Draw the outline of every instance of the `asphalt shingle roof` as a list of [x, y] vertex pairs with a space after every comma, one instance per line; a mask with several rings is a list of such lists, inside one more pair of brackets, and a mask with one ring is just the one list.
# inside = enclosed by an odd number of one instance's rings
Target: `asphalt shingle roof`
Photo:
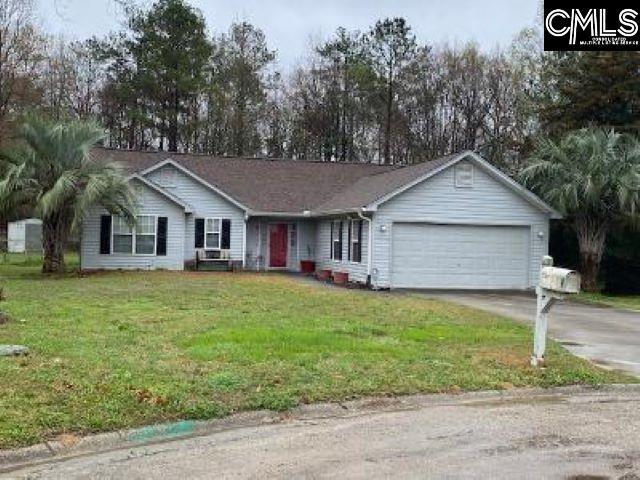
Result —
[[447, 163], [458, 155], [449, 155], [435, 160], [403, 167], [362, 177], [349, 187], [337, 193], [327, 201], [315, 208], [318, 213], [328, 213], [334, 211], [357, 209], [372, 203]]
[[359, 209], [451, 160], [453, 155], [431, 161], [404, 167], [378, 165], [374, 164], [261, 159], [255, 158], [216, 157], [190, 154], [109, 149], [97, 149], [94, 154], [114, 161], [123, 166], [128, 173], [139, 173], [160, 162], [171, 159], [253, 211], [262, 212], [301, 213], [306, 210], [321, 213]]

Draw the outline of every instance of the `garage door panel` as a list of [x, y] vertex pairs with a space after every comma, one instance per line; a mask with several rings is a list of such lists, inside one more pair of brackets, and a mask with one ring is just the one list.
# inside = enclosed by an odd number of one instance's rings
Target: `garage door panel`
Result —
[[530, 231], [529, 227], [459, 225], [442, 225], [418, 223], [399, 223], [393, 225], [392, 286], [399, 288], [525, 288], [529, 285], [527, 279], [529, 253]]

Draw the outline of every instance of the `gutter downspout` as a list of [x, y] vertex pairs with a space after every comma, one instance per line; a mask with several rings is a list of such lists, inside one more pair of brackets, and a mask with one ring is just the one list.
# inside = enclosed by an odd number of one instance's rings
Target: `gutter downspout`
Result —
[[359, 218], [368, 222], [368, 240], [367, 263], [367, 282], [370, 286], [371, 284], [372, 256], [373, 234], [372, 219], [364, 216], [362, 212], [364, 208], [357, 211]]

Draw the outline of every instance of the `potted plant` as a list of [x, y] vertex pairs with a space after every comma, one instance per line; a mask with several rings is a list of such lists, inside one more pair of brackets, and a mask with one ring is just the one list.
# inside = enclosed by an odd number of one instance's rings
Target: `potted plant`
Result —
[[322, 270], [317, 271], [316, 276], [318, 280], [323, 281], [328, 281], [331, 277], [332, 274], [331, 270], [324, 269], [320, 269]]
[[337, 272], [333, 272], [333, 280], [335, 284], [340, 285], [346, 285], [348, 282], [348, 276], [349, 276], [348, 272], [341, 272], [335, 271]]
[[313, 253], [310, 245], [308, 244], [306, 245], [307, 253], [307, 259], [300, 261], [301, 267], [301, 272], [308, 275], [313, 273], [315, 270], [315, 261], [309, 259], [313, 258]]
[[301, 273], [309, 275], [310, 274], [312, 274], [315, 270], [315, 261], [311, 260], [302, 260], [300, 261], [301, 269]]

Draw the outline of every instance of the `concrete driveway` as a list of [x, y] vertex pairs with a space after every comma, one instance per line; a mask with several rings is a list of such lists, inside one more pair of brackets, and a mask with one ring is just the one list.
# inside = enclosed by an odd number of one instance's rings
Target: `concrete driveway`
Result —
[[[618, 369], [640, 377], [640, 312], [569, 302], [560, 302], [553, 306], [549, 315], [549, 335], [576, 355], [590, 360], [604, 367]], [[457, 303], [506, 316], [529, 323], [533, 325], [536, 307], [536, 300], [534, 294], [476, 293], [420, 293], [420, 295]]]

